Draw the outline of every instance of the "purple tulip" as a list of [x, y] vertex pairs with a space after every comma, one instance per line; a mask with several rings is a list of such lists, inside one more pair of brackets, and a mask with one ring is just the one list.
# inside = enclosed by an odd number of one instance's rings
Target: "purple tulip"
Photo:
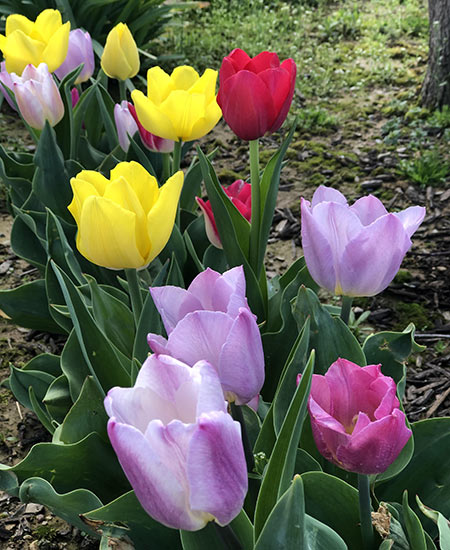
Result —
[[397, 213], [388, 213], [380, 200], [371, 195], [359, 199], [352, 206], [348, 205], [346, 199], [339, 191], [321, 185], [313, 195], [312, 203], [301, 198], [302, 244], [307, 267], [314, 280], [321, 286], [337, 295], [356, 296], [373, 296], [385, 289], [395, 276], [406, 253], [412, 245], [410, 238], [419, 226], [425, 216], [425, 208], [417, 206], [411, 207]]
[[6, 69], [6, 64], [3, 60], [0, 65], [0, 91], [11, 108], [15, 111], [17, 110], [15, 105], [10, 96], [6, 90], [5, 87], [12, 91], [13, 87], [13, 82], [10, 74]]
[[313, 375], [311, 390], [308, 405], [314, 439], [319, 452], [327, 459], [343, 469], [361, 474], [375, 474], [383, 472], [397, 457], [411, 436], [411, 430], [406, 426], [404, 413], [399, 409], [399, 401], [396, 396], [396, 386], [393, 379], [382, 374], [379, 365], [372, 365], [361, 367], [345, 359], [338, 359], [329, 369], [325, 375]]
[[128, 151], [130, 144], [130, 138], [138, 131], [138, 127], [128, 107], [129, 103], [124, 99], [120, 104], [116, 104], [114, 108], [114, 117], [120, 146], [124, 152]]
[[25, 67], [21, 77], [17, 76], [15, 73], [11, 73], [11, 77], [13, 84], [12, 88], [21, 114], [28, 125], [35, 129], [42, 130], [47, 120], [51, 126], [55, 126], [64, 116], [64, 106], [57, 86], [45, 63], [41, 63], [37, 68], [30, 64]]
[[123, 469], [144, 509], [156, 520], [169, 527], [193, 531], [201, 529], [210, 521], [214, 520], [221, 525], [227, 525], [241, 510], [247, 489], [247, 471], [239, 424], [228, 414], [219, 379], [214, 368], [204, 361], [195, 364], [192, 368], [170, 357], [152, 355], [147, 359], [139, 373], [134, 388], [112, 388], [105, 399], [105, 407], [110, 418], [108, 422], [108, 434]]
[[68, 52], [64, 62], [54, 72], [60, 81], [68, 74], [82, 64], [84, 65], [81, 72], [75, 81], [75, 84], [79, 84], [88, 80], [93, 74], [95, 67], [94, 55], [91, 37], [88, 32], [83, 32], [80, 28], [70, 31], [69, 38]]
[[245, 279], [242, 265], [229, 270], [222, 275], [210, 269], [205, 270], [194, 279], [187, 290], [175, 286], [155, 287], [150, 289], [155, 304], [161, 315], [168, 337], [167, 339], [152, 333], [148, 335], [149, 345], [155, 353], [170, 355], [190, 365], [194, 365], [197, 361], [206, 360], [217, 369], [226, 399], [231, 402], [235, 401], [238, 405], [247, 403], [256, 409], [259, 393], [264, 381], [264, 359], [261, 338], [255, 315], [249, 309], [245, 295]]

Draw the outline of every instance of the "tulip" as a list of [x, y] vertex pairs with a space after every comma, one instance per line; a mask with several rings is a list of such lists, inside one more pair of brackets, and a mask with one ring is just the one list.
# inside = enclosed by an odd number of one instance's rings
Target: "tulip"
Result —
[[379, 365], [372, 365], [361, 367], [345, 359], [339, 359], [330, 366], [325, 375], [313, 375], [311, 390], [308, 405], [313, 435], [318, 450], [325, 458], [343, 469], [361, 474], [375, 474], [384, 472], [397, 457], [411, 436], [411, 430], [406, 426], [404, 413], [399, 409], [399, 401], [396, 396], [396, 386], [393, 379], [382, 374]]
[[[246, 220], [250, 222], [251, 220], [251, 185], [241, 180], [237, 180], [228, 187], [223, 189], [225, 192], [235, 206]], [[216, 224], [212, 208], [209, 200], [205, 201], [197, 196], [196, 200], [204, 216], [206, 233], [211, 243], [216, 247], [222, 249], [222, 245]]]
[[78, 102], [80, 97], [78, 90], [75, 86], [74, 88], [71, 89], [71, 100], [72, 108], [74, 108]]
[[120, 104], [116, 104], [114, 108], [114, 117], [118, 136], [119, 144], [123, 151], [127, 152], [130, 145], [130, 137], [133, 137], [138, 130], [137, 124], [129, 109], [129, 103], [124, 100]]
[[196, 140], [209, 133], [219, 120], [221, 116], [221, 111], [216, 101], [215, 90], [217, 71], [206, 69], [201, 78], [191, 66], [181, 66], [174, 69], [170, 76], [159, 67], [151, 67], [147, 72], [148, 92], [147, 98], [141, 91], [134, 90], [131, 95], [136, 109], [137, 115], [144, 128], [150, 132], [163, 138], [176, 141], [180, 140], [185, 141]]
[[165, 139], [151, 133], [144, 128], [138, 118], [135, 107], [130, 103], [128, 103], [128, 109], [137, 125], [141, 140], [145, 147], [151, 151], [156, 152], [165, 153], [172, 152], [174, 148], [174, 140]]
[[6, 20], [6, 29], [5, 36], [0, 34], [0, 49], [3, 53], [6, 64], [6, 70], [10, 73], [21, 75], [25, 67], [30, 64], [36, 67], [42, 63], [46, 63], [50, 72], [54, 72], [65, 60], [68, 49], [70, 22], [63, 24], [60, 11], [52, 9], [46, 9], [39, 14], [35, 22], [31, 21], [25, 16], [18, 14], [9, 15]]
[[70, 32], [69, 39], [68, 52], [64, 62], [55, 72], [56, 76], [61, 80], [68, 74], [82, 64], [84, 65], [81, 72], [74, 83], [79, 84], [88, 80], [92, 76], [95, 67], [93, 47], [91, 37], [88, 32], [84, 32], [80, 29], [76, 29]]
[[68, 208], [75, 220], [78, 227], [76, 242], [78, 249], [82, 255], [95, 264], [112, 269], [134, 268], [139, 269], [146, 267], [164, 248], [172, 232], [179, 198], [183, 182], [183, 172], [176, 172], [160, 189], [155, 178], [135, 161], [118, 163], [111, 171], [109, 180], [97, 171], [82, 170], [71, 182], [74, 197]]
[[257, 406], [258, 396], [264, 381], [264, 358], [260, 334], [256, 318], [249, 309], [245, 295], [245, 278], [242, 265], [229, 270], [222, 275], [208, 268], [197, 276], [186, 290], [174, 286], [152, 287], [150, 291], [155, 304], [161, 315], [168, 338], [152, 333], [148, 334], [148, 341], [151, 348], [156, 354], [167, 354], [192, 366], [198, 361], [205, 360], [212, 364], [218, 372], [226, 399], [231, 402], [235, 401], [238, 405], [248, 403], [253, 407]]
[[301, 205], [302, 245], [307, 266], [312, 277], [320, 286], [338, 295], [351, 296], [372, 296], [384, 290], [395, 276], [407, 251], [411, 246], [411, 237], [424, 218], [425, 208], [417, 206], [411, 207], [397, 213], [388, 213], [380, 200], [371, 195], [359, 199], [352, 206], [348, 205], [346, 199], [339, 191], [321, 185], [314, 194], [311, 204], [302, 198]]
[[122, 467], [142, 506], [154, 519], [169, 527], [193, 531], [201, 529], [212, 519], [220, 525], [227, 525], [241, 510], [247, 489], [247, 469], [242, 445], [240, 425], [228, 415], [219, 380], [214, 368], [203, 360], [191, 368], [171, 357], [151, 355], [144, 363], [133, 388], [114, 388], [109, 391], [104, 405], [110, 418], [108, 422], [108, 434]]
[[115, 78], [123, 81], [136, 75], [139, 71], [140, 66], [139, 55], [136, 43], [127, 25], [123, 23], [119, 23], [109, 32], [101, 59], [101, 66], [104, 72], [111, 78]]
[[15, 111], [17, 110], [15, 105], [9, 94], [6, 89], [7, 87], [12, 93], [13, 83], [11, 76], [6, 69], [4, 60], [0, 65], [0, 91], [3, 95], [10, 107]]
[[219, 73], [220, 85], [217, 101], [222, 109], [224, 119], [236, 135], [242, 139], [248, 141], [255, 140], [267, 134], [273, 133], [281, 127], [288, 113], [293, 96], [296, 76], [296, 65], [292, 59], [287, 59], [280, 64], [277, 54], [265, 51], [251, 59], [242, 49], [234, 49], [229, 55], [224, 58]]
[[21, 77], [17, 76], [15, 73], [11, 73], [12, 87], [19, 110], [23, 118], [28, 125], [35, 129], [42, 130], [47, 120], [51, 126], [55, 126], [64, 116], [64, 106], [57, 86], [45, 63], [41, 63], [37, 68], [30, 64], [24, 70]]

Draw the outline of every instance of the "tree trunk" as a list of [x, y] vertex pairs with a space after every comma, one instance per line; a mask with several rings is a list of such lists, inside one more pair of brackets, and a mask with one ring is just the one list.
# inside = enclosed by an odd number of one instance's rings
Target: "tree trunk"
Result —
[[450, 106], [450, 0], [429, 0], [429, 22], [430, 26], [429, 49], [429, 53], [427, 73], [423, 84], [421, 97], [423, 105], [431, 109], [441, 108], [445, 105]]

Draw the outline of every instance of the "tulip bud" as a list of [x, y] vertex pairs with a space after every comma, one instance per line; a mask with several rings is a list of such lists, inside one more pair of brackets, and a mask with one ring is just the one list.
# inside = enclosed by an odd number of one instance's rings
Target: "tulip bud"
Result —
[[92, 76], [95, 67], [94, 56], [91, 37], [88, 32], [84, 32], [80, 29], [75, 29], [69, 33], [69, 41], [68, 52], [64, 62], [55, 72], [56, 76], [61, 80], [69, 73], [78, 67], [79, 65], [84, 64], [83, 68], [80, 74], [77, 78], [74, 83], [77, 84], [87, 81]]
[[47, 120], [51, 126], [55, 126], [64, 116], [64, 106], [57, 86], [45, 63], [41, 63], [37, 69], [32, 65], [28, 65], [24, 70], [21, 78], [12, 72], [11, 77], [13, 84], [13, 91], [21, 114], [24, 119], [32, 128], [42, 130]]
[[148, 93], [147, 97], [140, 90], [134, 90], [131, 95], [139, 120], [145, 129], [157, 136], [174, 141], [188, 141], [198, 139], [211, 131], [221, 117], [221, 111], [216, 101], [215, 90], [217, 72], [207, 68], [201, 78], [191, 66], [181, 66], [174, 69], [170, 76], [159, 67], [151, 67], [147, 72]]
[[142, 506], [148, 514], [161, 523], [172, 528], [194, 531], [201, 529], [212, 519], [222, 526], [228, 524], [241, 510], [247, 489], [247, 471], [239, 424], [228, 414], [217, 374], [214, 368], [205, 361], [195, 364], [192, 368], [170, 357], [152, 355], [146, 360], [139, 373], [134, 388], [111, 388], [105, 400], [105, 407], [109, 416], [108, 434], [122, 467]]
[[[242, 215], [247, 221], [251, 222], [251, 185], [242, 180], [238, 180], [223, 190], [226, 191], [225, 192]], [[216, 247], [221, 249], [223, 248], [220, 239], [210, 201], [206, 201], [196, 196], [196, 200], [204, 216], [206, 233], [210, 242]]]
[[396, 395], [396, 386], [393, 379], [382, 374], [379, 364], [361, 367], [345, 359], [338, 359], [329, 369], [325, 375], [313, 375], [311, 390], [308, 405], [314, 439], [319, 452], [327, 459], [343, 469], [361, 474], [376, 474], [384, 472], [397, 457], [411, 436], [411, 430], [406, 426], [404, 413], [399, 409], [399, 401]]
[[286, 117], [292, 101], [295, 86], [296, 72], [295, 62], [291, 59], [284, 60], [281, 64], [276, 53], [264, 51], [252, 59], [242, 49], [236, 49], [223, 59], [219, 74], [220, 85], [217, 101], [222, 110], [224, 119], [236, 135], [244, 140], [250, 141], [274, 132], [280, 128]]
[[321, 185], [314, 194], [311, 204], [302, 198], [301, 205], [302, 245], [307, 266], [312, 277], [319, 285], [337, 295], [354, 296], [372, 296], [384, 290], [395, 276], [407, 251], [411, 246], [411, 237], [424, 218], [425, 208], [417, 206], [412, 207], [397, 213], [388, 213], [380, 200], [371, 195], [359, 199], [352, 206], [348, 205], [346, 199], [339, 191]]
[[140, 66], [139, 55], [136, 43], [127, 25], [123, 23], [118, 23], [108, 34], [101, 61], [101, 66], [104, 72], [111, 78], [115, 78], [119, 80], [124, 80], [134, 77], [139, 71]]
[[155, 178], [136, 162], [120, 162], [111, 171], [109, 180], [98, 172], [84, 170], [71, 180], [74, 197], [68, 208], [77, 223], [78, 229], [76, 244], [81, 254], [95, 264], [112, 269], [137, 268], [145, 268], [160, 253], [167, 243], [173, 228], [177, 206], [183, 183], [183, 171], [176, 172], [160, 189]]
[[194, 279], [187, 290], [172, 286], [152, 287], [150, 291], [155, 304], [161, 315], [168, 338], [152, 333], [148, 334], [148, 342], [154, 353], [170, 355], [190, 365], [204, 359], [211, 363], [217, 370], [226, 399], [231, 402], [235, 401], [238, 405], [248, 403], [256, 408], [259, 394], [264, 381], [264, 359], [261, 338], [256, 318], [249, 309], [245, 295], [245, 278], [242, 265], [226, 271], [223, 275], [208, 268]]
[[138, 126], [129, 110], [129, 103], [124, 100], [120, 104], [116, 104], [114, 108], [114, 117], [118, 136], [119, 144], [123, 151], [127, 152], [130, 144], [130, 137], [133, 137], [138, 130]]
[[67, 56], [70, 26], [69, 22], [62, 24], [61, 14], [58, 10], [46, 9], [40, 13], [34, 22], [22, 15], [16, 14], [9, 15], [6, 20], [6, 29], [5, 36], [0, 35], [0, 49], [3, 53], [6, 63], [6, 70], [10, 73], [21, 75], [25, 67], [30, 64], [36, 67], [42, 63], [47, 64], [49, 71], [54, 72], [64, 61]]

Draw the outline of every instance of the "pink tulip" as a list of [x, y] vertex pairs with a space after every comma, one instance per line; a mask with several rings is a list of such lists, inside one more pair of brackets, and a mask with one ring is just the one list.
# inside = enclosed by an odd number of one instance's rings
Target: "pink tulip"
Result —
[[129, 103], [124, 100], [120, 104], [116, 104], [114, 108], [114, 115], [116, 127], [118, 135], [119, 144], [123, 151], [127, 152], [130, 145], [130, 137], [133, 137], [138, 130], [137, 125], [129, 110]]
[[11, 77], [13, 84], [13, 91], [21, 114], [28, 125], [35, 129], [42, 130], [47, 120], [51, 126], [55, 126], [64, 116], [64, 106], [57, 86], [45, 63], [41, 63], [37, 68], [30, 64], [25, 67], [21, 77], [17, 76], [15, 73], [11, 73]]
[[68, 52], [65, 60], [62, 65], [54, 71], [59, 80], [61, 80], [80, 65], [84, 65], [81, 72], [74, 83], [79, 84], [88, 80], [93, 74], [95, 67], [94, 55], [91, 37], [88, 32], [84, 32], [80, 29], [76, 29], [71, 31], [69, 35]]
[[397, 457], [411, 436], [411, 430], [406, 426], [404, 413], [399, 409], [399, 401], [396, 395], [396, 386], [393, 379], [382, 374], [379, 365], [372, 365], [361, 367], [345, 359], [338, 359], [329, 369], [325, 375], [313, 375], [312, 385], [308, 405], [314, 439], [319, 452], [327, 459], [343, 469], [361, 474], [375, 474], [384, 472]]
[[6, 69], [6, 65], [4, 61], [0, 65], [0, 91], [3, 95], [10, 107], [15, 111], [17, 110], [15, 105], [10, 96], [6, 90], [5, 87], [12, 91], [13, 87], [13, 82], [10, 74]]
[[248, 403], [253, 407], [257, 406], [258, 395], [264, 382], [264, 358], [260, 333], [255, 316], [249, 309], [245, 295], [245, 279], [242, 265], [226, 271], [223, 275], [210, 269], [205, 270], [194, 279], [187, 290], [175, 286], [153, 287], [150, 291], [155, 304], [161, 315], [168, 336], [167, 340], [158, 334], [149, 333], [148, 338], [149, 345], [155, 353], [170, 355], [189, 365], [194, 365], [197, 361], [206, 360], [214, 366], [218, 373], [226, 399], [231, 402], [235, 401], [238, 405]]
[[319, 285], [337, 295], [356, 296], [373, 296], [385, 289], [394, 278], [406, 253], [411, 246], [411, 237], [424, 218], [425, 208], [417, 206], [411, 207], [397, 213], [388, 213], [381, 201], [372, 195], [360, 198], [352, 206], [348, 205], [346, 199], [339, 191], [321, 185], [313, 195], [312, 203], [301, 198], [302, 245], [307, 266], [312, 277]]
[[[251, 185], [241, 180], [236, 180], [235, 182], [224, 189], [225, 193], [229, 196], [232, 202], [247, 221], [251, 222]], [[212, 208], [209, 200], [205, 201], [197, 196], [196, 200], [204, 216], [206, 233], [211, 243], [218, 248], [223, 248], [217, 228]]]
[[241, 510], [247, 489], [247, 471], [239, 424], [228, 414], [216, 370], [205, 361], [195, 364], [192, 368], [170, 357], [152, 355], [147, 359], [139, 373], [134, 388], [112, 388], [105, 399], [105, 407], [109, 416], [108, 434], [123, 469], [144, 509], [156, 520], [169, 527], [193, 531], [201, 529], [212, 519], [222, 526], [228, 524]]

